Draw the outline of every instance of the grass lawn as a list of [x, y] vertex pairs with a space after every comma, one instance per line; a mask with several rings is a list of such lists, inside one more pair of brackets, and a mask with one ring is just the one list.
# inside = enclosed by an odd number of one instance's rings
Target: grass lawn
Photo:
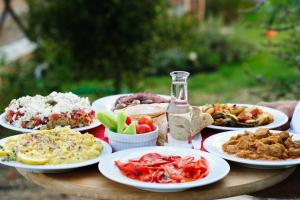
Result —
[[[208, 74], [204, 73], [196, 74], [190, 77], [189, 82], [189, 92], [190, 102], [194, 104], [199, 104], [217, 102], [228, 102], [255, 103], [262, 100], [265, 92], [272, 92], [269, 85], [276, 80], [284, 80], [293, 79], [299, 77], [296, 69], [277, 59], [273, 55], [265, 54], [257, 54], [252, 58], [242, 63], [228, 66], [222, 66], [218, 72]], [[170, 77], [166, 76], [167, 77], [156, 77], [146, 78], [144, 82], [145, 90], [158, 93], [168, 94], [170, 89]], [[257, 79], [261, 80], [263, 81], [258, 81]]]
[[[271, 94], [279, 88], [272, 88], [272, 83], [280, 80], [284, 82], [291, 80], [297, 80], [299, 76], [299, 73], [296, 68], [289, 65], [271, 54], [263, 53], [259, 53], [239, 64], [225, 65], [220, 67], [219, 71], [212, 73], [202, 73], [194, 74], [188, 79], [188, 84], [190, 104], [198, 105], [206, 103], [223, 102], [250, 103], [256, 103], [263, 100], [278, 100], [273, 98]], [[63, 90], [68, 91], [72, 91], [81, 95], [87, 95], [92, 100], [111, 94], [113, 90], [111, 82], [95, 81], [97, 82], [82, 82], [63, 85]], [[171, 78], [167, 74], [166, 76], [153, 77], [145, 77], [141, 84], [142, 86], [136, 91], [144, 91], [162, 94], [170, 94], [170, 90]], [[125, 89], [122, 93], [132, 92]]]

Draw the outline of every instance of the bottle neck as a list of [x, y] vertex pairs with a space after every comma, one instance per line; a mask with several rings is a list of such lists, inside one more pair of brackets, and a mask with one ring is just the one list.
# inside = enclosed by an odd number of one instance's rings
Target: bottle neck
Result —
[[176, 103], [179, 104], [186, 104], [188, 103], [188, 99], [187, 82], [185, 81], [178, 81], [174, 80], [172, 81], [171, 92], [171, 101]]

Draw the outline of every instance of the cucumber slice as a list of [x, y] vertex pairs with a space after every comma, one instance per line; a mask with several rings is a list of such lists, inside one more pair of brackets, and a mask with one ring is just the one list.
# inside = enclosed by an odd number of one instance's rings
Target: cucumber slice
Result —
[[123, 132], [125, 134], [136, 134], [136, 127], [135, 122], [133, 122], [126, 128], [125, 129]]
[[126, 125], [126, 114], [123, 112], [119, 112], [117, 116], [117, 132], [119, 133], [123, 133], [124, 129], [125, 131]]
[[110, 130], [115, 132], [116, 130], [117, 132], [117, 122], [116, 117], [114, 113], [110, 111], [101, 111], [97, 113], [97, 118], [105, 127], [110, 129]]

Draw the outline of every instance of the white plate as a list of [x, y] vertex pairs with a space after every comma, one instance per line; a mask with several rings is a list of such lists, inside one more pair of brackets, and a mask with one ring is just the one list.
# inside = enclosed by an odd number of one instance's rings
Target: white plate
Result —
[[[270, 169], [285, 168], [300, 164], [300, 158], [295, 159], [279, 160], [274, 161], [262, 160], [253, 160], [241, 158], [234, 155], [229, 154], [225, 153], [222, 149], [222, 145], [226, 142], [233, 136], [243, 133], [243, 131], [227, 131], [229, 132], [224, 132], [208, 137], [204, 142], [204, 146], [207, 151], [223, 158], [227, 160], [233, 161], [252, 168], [266, 169]], [[293, 140], [300, 140], [300, 135], [291, 133], [293, 137]], [[281, 131], [271, 131], [275, 133]]]
[[[103, 149], [100, 155], [97, 157], [93, 159], [78, 163], [67, 164], [53, 165], [31, 165], [25, 164], [15, 161], [2, 161], [2, 159], [0, 159], [0, 163], [4, 165], [17, 168], [25, 171], [37, 173], [59, 173], [69, 171], [73, 169], [82, 167], [87, 166], [98, 163], [101, 158], [112, 153], [112, 149], [111, 149], [110, 145], [103, 141], [96, 138], [99, 142], [100, 140], [103, 145]], [[0, 145], [3, 145], [7, 139], [12, 137], [16, 137], [17, 136], [12, 136], [0, 140]]]
[[[132, 93], [128, 93], [126, 94], [122, 94], [107, 96], [96, 100], [92, 103], [92, 107], [96, 112], [100, 111], [104, 109], [111, 110], [113, 108], [116, 101], [119, 97], [124, 96], [132, 95]], [[171, 98], [169, 97], [171, 96], [164, 95], [158, 95], [167, 99]]]
[[262, 106], [253, 105], [247, 104], [235, 104], [238, 105], [249, 107], [256, 107], [261, 109], [264, 111], [269, 113], [273, 116], [274, 120], [272, 123], [266, 125], [253, 127], [231, 127], [221, 126], [211, 125], [206, 128], [209, 128], [221, 130], [244, 130], [245, 128], [248, 129], [253, 130], [262, 127], [273, 129], [281, 126], [288, 122], [288, 116], [282, 112], [278, 110]]
[[[120, 151], [104, 157], [100, 159], [99, 165], [99, 169], [102, 174], [106, 177], [116, 182], [135, 187], [144, 190], [156, 192], [174, 192], [183, 191], [187, 189], [207, 185], [213, 183], [225, 177], [230, 171], [230, 167], [228, 163], [223, 159], [206, 152], [191, 149], [170, 147], [143, 147], [145, 148], [127, 149], [129, 150]], [[193, 156], [196, 158], [204, 157], [208, 162], [209, 168], [209, 172], [207, 176], [202, 179], [195, 181], [184, 183], [169, 184], [151, 183], [139, 181], [128, 178], [121, 173], [119, 169], [115, 166], [114, 161], [117, 160], [124, 162], [128, 161], [130, 159], [136, 159], [148, 153], [158, 153], [164, 155], [176, 155], [185, 157], [188, 156]]]
[[[5, 113], [2, 113], [0, 116], [0, 125], [8, 129], [24, 133], [30, 133], [39, 131], [41, 130], [30, 129], [17, 127], [10, 124], [5, 120]], [[77, 128], [73, 128], [72, 130], [79, 131], [83, 131], [91, 129], [96, 127], [102, 124], [96, 119], [88, 126], [86, 126]]]

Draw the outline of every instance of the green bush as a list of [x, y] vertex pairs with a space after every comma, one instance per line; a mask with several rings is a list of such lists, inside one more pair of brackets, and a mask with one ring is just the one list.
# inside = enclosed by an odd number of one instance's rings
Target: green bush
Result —
[[125, 77], [133, 73], [137, 79], [151, 68], [149, 57], [154, 51], [153, 42], [157, 28], [158, 28], [156, 21], [159, 16], [165, 12], [165, 5], [163, 0], [145, 0], [141, 1], [131, 0], [122, 1], [118, 0], [98, 1], [91, 1], [73, 0], [73, 2], [57, 0], [48, 1], [38, 0], [28, 0], [29, 9], [28, 20], [30, 36], [39, 46], [37, 60], [43, 60], [49, 63], [49, 71], [45, 83], [50, 84], [60, 85], [58, 82], [49, 82], [49, 77], [62, 76], [66, 75], [64, 82], [69, 81], [100, 79], [113, 79], [116, 92], [120, 91], [123, 81], [133, 82]]
[[210, 17], [213, 16], [218, 17], [222, 17], [225, 22], [231, 22], [237, 19], [241, 15], [242, 11], [248, 10], [255, 7], [255, 5], [256, 1], [250, 0], [225, 0], [227, 1], [221, 0], [207, 0], [206, 3], [206, 16]]
[[56, 0], [49, 1], [37, 0], [28, 0], [29, 9], [28, 19], [30, 38], [39, 45], [34, 58], [36, 63], [48, 63], [48, 69], [40, 81], [46, 91], [60, 90], [64, 84], [81, 81], [113, 80], [113, 87], [116, 93], [125, 88], [132, 90], [139, 88], [144, 75], [155, 74], [165, 74], [173, 70], [186, 70], [192, 72], [217, 70], [222, 64], [240, 62], [252, 49], [251, 45], [242, 38], [233, 33], [226, 31], [226, 27], [219, 18], [210, 18], [202, 22], [188, 16], [168, 16], [166, 1], [162, 0], [147, 0], [143, 1], [129, 0], [88, 1], [76, 0], [71, 2]]
[[210, 18], [202, 22], [194, 21], [188, 17], [177, 19], [177, 26], [171, 34], [171, 36], [163, 40], [165, 48], [158, 53], [153, 60], [155, 60], [158, 72], [158, 74], [164, 74], [173, 70], [187, 70], [191, 72], [208, 72], [217, 70], [223, 65], [230, 63], [238, 63], [250, 55], [256, 48], [247, 40], [249, 39], [235, 33], [235, 26], [225, 26], [220, 18]]

